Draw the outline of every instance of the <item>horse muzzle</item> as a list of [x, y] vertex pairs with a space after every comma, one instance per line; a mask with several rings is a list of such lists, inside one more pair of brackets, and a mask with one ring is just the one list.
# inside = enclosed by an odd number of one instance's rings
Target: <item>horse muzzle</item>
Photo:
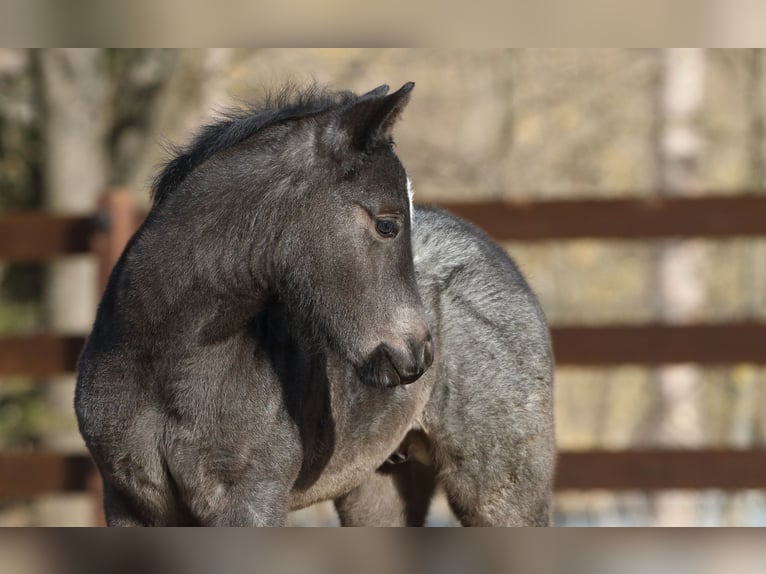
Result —
[[432, 336], [428, 333], [420, 341], [412, 341], [402, 348], [384, 343], [378, 346], [365, 362], [359, 373], [362, 381], [373, 386], [386, 388], [410, 384], [418, 380], [427, 370], [433, 362], [434, 354]]

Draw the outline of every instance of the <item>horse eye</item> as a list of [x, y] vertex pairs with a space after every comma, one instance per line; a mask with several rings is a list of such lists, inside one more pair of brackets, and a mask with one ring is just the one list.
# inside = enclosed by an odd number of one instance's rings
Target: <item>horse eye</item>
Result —
[[375, 224], [376, 230], [380, 235], [384, 237], [391, 238], [396, 236], [399, 230], [398, 224], [396, 221], [388, 219], [378, 219]]

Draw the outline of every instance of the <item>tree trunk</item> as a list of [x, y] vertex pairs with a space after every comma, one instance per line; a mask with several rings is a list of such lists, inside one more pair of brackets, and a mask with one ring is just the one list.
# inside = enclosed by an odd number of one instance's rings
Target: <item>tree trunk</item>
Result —
[[[700, 178], [699, 170], [703, 141], [696, 125], [696, 118], [702, 106], [704, 92], [705, 54], [703, 49], [671, 49], [662, 51], [662, 68], [658, 87], [657, 140], [657, 184], [662, 193], [670, 195], [692, 195], [697, 192]], [[703, 445], [704, 437], [701, 415], [701, 374], [699, 368], [690, 364], [661, 367], [655, 372], [655, 381], [657, 417], [652, 431], [654, 442], [673, 447], [697, 448]], [[665, 241], [658, 247], [655, 280], [655, 311], [663, 321], [674, 323], [689, 321], [704, 303], [705, 295], [699, 276], [700, 250], [694, 242], [677, 242]], [[695, 523], [698, 498], [695, 494], [666, 493], [656, 497], [656, 520], [658, 525], [690, 525]]]
[[[39, 52], [39, 59], [43, 98], [45, 157], [44, 162], [45, 206], [49, 211], [62, 214], [90, 214], [94, 212], [98, 198], [108, 184], [109, 163], [107, 143], [111, 92], [102, 49], [50, 49]], [[98, 296], [96, 262], [88, 255], [62, 258], [50, 263], [46, 279], [45, 307], [49, 331], [61, 334], [87, 334], [91, 327]], [[85, 449], [74, 422], [73, 403], [74, 376], [52, 378], [46, 391], [46, 399], [54, 422], [43, 440], [43, 448], [65, 452], [81, 452]], [[51, 497], [40, 502], [38, 520], [45, 524], [87, 524], [92, 516], [92, 510], [82, 501], [67, 497]]]
[[[744, 57], [746, 61], [747, 87], [745, 104], [748, 116], [748, 128], [747, 141], [749, 176], [748, 186], [760, 191], [766, 186], [766, 148], [766, 102], [764, 98], [763, 69], [766, 62], [762, 49], [748, 50]], [[751, 365], [739, 365], [731, 371], [727, 382], [733, 400], [729, 419], [728, 440], [731, 447], [742, 448], [756, 446], [755, 430], [758, 426], [759, 406], [764, 403], [763, 388], [764, 383], [763, 370]], [[766, 241], [760, 238], [749, 241], [745, 248], [745, 311], [749, 318], [755, 318], [763, 307], [763, 298], [766, 294]], [[766, 499], [760, 491], [748, 491], [730, 496], [725, 513], [729, 525], [746, 525], [749, 513], [755, 508], [762, 508]]]

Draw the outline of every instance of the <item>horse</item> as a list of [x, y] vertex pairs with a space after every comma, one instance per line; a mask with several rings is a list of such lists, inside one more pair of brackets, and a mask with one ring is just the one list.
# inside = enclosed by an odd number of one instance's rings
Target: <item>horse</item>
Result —
[[423, 525], [436, 485], [441, 485], [457, 518], [465, 525], [548, 525], [555, 458], [552, 353], [545, 319], [533, 292], [508, 254], [476, 228], [440, 209], [413, 207], [410, 180], [394, 149], [392, 129], [409, 100], [414, 84], [410, 82], [391, 94], [385, 85], [361, 95], [317, 87], [288, 89], [257, 105], [229, 113], [202, 129], [187, 147], [178, 149], [154, 182], [152, 207], [112, 271], [78, 365], [75, 409], [81, 434], [103, 478], [104, 510], [109, 526], [199, 525], [284, 526], [289, 512], [332, 499], [342, 525]]

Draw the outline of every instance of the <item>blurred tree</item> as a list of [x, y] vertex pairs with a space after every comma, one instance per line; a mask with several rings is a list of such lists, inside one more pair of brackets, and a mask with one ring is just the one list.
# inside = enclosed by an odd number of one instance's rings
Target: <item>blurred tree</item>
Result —
[[[765, 61], [763, 49], [751, 49], [744, 54], [746, 75], [746, 82], [744, 102], [747, 116], [747, 154], [750, 185], [761, 193], [766, 189], [766, 118], [763, 69]], [[727, 442], [738, 449], [757, 445], [758, 409], [765, 401], [763, 370], [750, 365], [741, 365], [731, 371], [727, 385], [730, 391], [730, 413], [728, 419]], [[757, 317], [766, 296], [766, 241], [759, 239], [748, 243], [743, 254], [745, 261], [745, 311], [749, 317]], [[743, 524], [746, 519], [747, 510], [764, 506], [766, 498], [763, 493], [751, 491], [727, 497], [725, 508], [726, 518], [729, 524]]]
[[[38, 84], [34, 80], [34, 59], [27, 50], [15, 49], [0, 49], [0, 209], [21, 209], [39, 207], [41, 199], [41, 149], [40, 120], [37, 103], [39, 96]], [[42, 266], [34, 264], [10, 264], [0, 261], [0, 332], [10, 332], [37, 327], [40, 320], [39, 300], [42, 289]]]
[[[54, 213], [86, 215], [93, 213], [99, 198], [109, 183], [110, 160], [106, 143], [112, 116], [110, 84], [105, 54], [102, 49], [48, 49], [38, 52], [44, 116], [44, 172], [45, 208]], [[97, 298], [97, 263], [88, 255], [63, 258], [50, 262], [47, 268], [45, 291], [46, 324], [51, 331], [64, 334], [88, 332], [91, 324]], [[54, 424], [41, 440], [48, 449], [63, 451], [82, 451], [84, 446], [74, 423], [72, 408], [74, 376], [52, 377], [46, 391], [46, 397], [53, 417], [61, 424]], [[41, 522], [51, 524], [83, 520], [82, 513], [89, 511], [70, 499], [53, 498], [42, 502], [39, 508]]]
[[110, 89], [113, 94], [111, 103], [112, 117], [108, 137], [108, 150], [111, 160], [110, 183], [127, 186], [144, 192], [146, 182], [139, 180], [146, 175], [138, 172], [146, 155], [156, 144], [158, 99], [162, 94], [179, 59], [179, 51], [156, 49], [110, 49], [105, 53], [110, 75]]
[[[705, 52], [701, 49], [673, 49], [663, 51], [661, 73], [658, 86], [657, 129], [657, 186], [661, 193], [672, 195], [693, 195], [699, 192], [700, 182], [699, 170], [704, 143], [697, 122], [704, 95], [705, 81]], [[701, 418], [701, 370], [693, 365], [673, 365], [659, 368], [656, 372], [656, 383], [653, 387], [656, 397], [651, 433], [655, 442], [669, 446], [693, 448], [702, 446], [705, 438]], [[655, 305], [659, 318], [668, 323], [690, 321], [704, 302], [705, 295], [699, 274], [701, 251], [693, 242], [675, 242], [665, 241], [658, 246], [655, 274]], [[656, 520], [658, 525], [695, 524], [698, 496], [667, 493], [656, 497]]]

